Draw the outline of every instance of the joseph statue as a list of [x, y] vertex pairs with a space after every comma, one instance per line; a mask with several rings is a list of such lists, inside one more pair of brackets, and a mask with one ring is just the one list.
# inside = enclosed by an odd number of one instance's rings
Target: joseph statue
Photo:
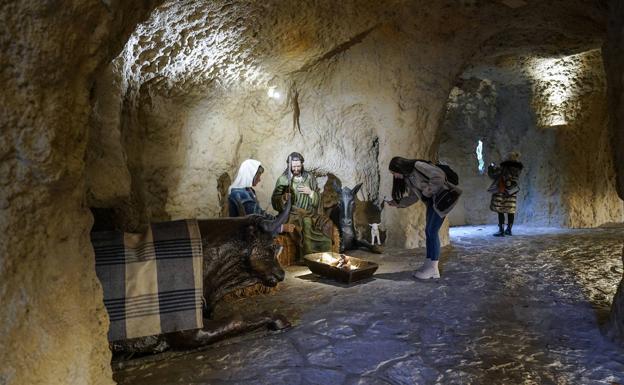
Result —
[[318, 207], [321, 200], [316, 178], [304, 169], [304, 158], [300, 153], [292, 152], [287, 160], [288, 165], [285, 171], [278, 179], [272, 194], [272, 206], [276, 211], [281, 212], [290, 194], [292, 194], [292, 206], [288, 222], [295, 225], [295, 232], [289, 234], [299, 246], [299, 258], [307, 254], [321, 252], [330, 252], [332, 248], [331, 241], [333, 226], [331, 220], [326, 216], [318, 214]]

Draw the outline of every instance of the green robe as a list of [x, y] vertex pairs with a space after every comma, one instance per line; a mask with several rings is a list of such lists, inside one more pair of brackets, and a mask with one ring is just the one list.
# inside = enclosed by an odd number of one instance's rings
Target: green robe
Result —
[[[278, 178], [272, 194], [272, 205], [275, 210], [282, 212], [284, 205], [282, 195], [287, 192], [291, 192], [292, 204], [292, 208], [289, 217], [289, 223], [296, 225], [296, 232], [291, 235], [299, 245], [300, 257], [307, 254], [321, 252], [331, 252], [331, 241], [332, 227], [331, 220], [325, 216], [318, 214], [318, 208], [320, 201], [320, 195], [316, 180], [312, 174], [305, 172], [301, 177], [293, 177], [291, 185], [289, 190], [287, 175], [283, 174]], [[298, 192], [297, 187], [301, 185], [309, 187], [314, 193], [310, 195]]]

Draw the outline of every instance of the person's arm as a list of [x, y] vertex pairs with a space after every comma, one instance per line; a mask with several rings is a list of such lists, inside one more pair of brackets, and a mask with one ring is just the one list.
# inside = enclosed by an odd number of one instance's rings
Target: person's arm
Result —
[[418, 202], [422, 198], [420, 189], [417, 185], [426, 180], [426, 176], [419, 172], [415, 169], [412, 174], [404, 176], [408, 194], [407, 196], [403, 196], [399, 201], [393, 200], [395, 199], [387, 200], [384, 196], [384, 202], [392, 207], [404, 208], [412, 205]]
[[271, 197], [272, 206], [276, 211], [280, 212], [284, 209], [283, 193], [288, 192], [287, 177], [283, 174], [277, 179], [276, 184]]
[[274, 219], [274, 217], [261, 208], [253, 192], [246, 190], [234, 189], [228, 197], [230, 216], [260, 215], [268, 219]]
[[408, 196], [403, 197], [396, 205], [396, 207], [403, 208], [410, 206], [414, 204], [420, 200], [419, 196], [414, 192], [410, 189], [409, 188], [409, 192]]
[[310, 205], [313, 211], [317, 209], [320, 202], [320, 194], [318, 191], [316, 180], [312, 174], [307, 174], [305, 181], [301, 184], [297, 186], [297, 192], [296, 190], [297, 195], [302, 194], [307, 195], [310, 199]]
[[228, 197], [228, 215], [231, 217], [237, 217], [241, 214], [239, 214], [240, 209], [239, 211], [238, 203], [234, 196], [232, 192], [231, 191]]
[[410, 187], [408, 190], [408, 196], [402, 198], [397, 202], [394, 200], [385, 200], [385, 197], [384, 200], [385, 204], [387, 204], [392, 207], [403, 208], [407, 207], [412, 205], [420, 200], [420, 198]]
[[257, 201], [250, 197], [250, 198], [243, 201], [243, 205], [245, 210], [245, 212], [247, 215], [251, 214], [255, 214], [263, 216], [264, 218], [272, 220], [276, 217], [266, 212], [266, 211], [261, 208]]
[[318, 187], [317, 182], [315, 178], [312, 174], [309, 174], [309, 181], [311, 192], [310, 196], [311, 200], [311, 205], [316, 209], [317, 209], [320, 202], [320, 194], [318, 190]]

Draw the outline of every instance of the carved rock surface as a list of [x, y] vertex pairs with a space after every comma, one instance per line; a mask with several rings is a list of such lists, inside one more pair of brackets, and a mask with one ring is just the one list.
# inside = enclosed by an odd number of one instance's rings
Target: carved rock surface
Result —
[[118, 1], [85, 1], [45, 2], [27, 1], [3, 2], [0, 6], [2, 29], [0, 36], [0, 155], [0, 341], [0, 383], [10, 385], [35, 384], [111, 384], [110, 355], [106, 336], [108, 323], [102, 300], [101, 288], [95, 274], [94, 259], [89, 237], [92, 220], [85, 204], [84, 160], [90, 111], [90, 90], [96, 69], [111, 60], [122, 47], [130, 30], [154, 5], [155, 1], [144, 1], [139, 5]]
[[[122, 145], [133, 182], [131, 194], [123, 204], [108, 202], [122, 211], [129, 228], [148, 221], [174, 218], [217, 216], [221, 213], [219, 179], [224, 173], [233, 178], [241, 161], [252, 156], [265, 164], [264, 181], [257, 189], [261, 204], [268, 208], [274, 181], [284, 168], [286, 156], [293, 150], [304, 153], [307, 168], [322, 176], [332, 172], [347, 186], [363, 182], [363, 197], [377, 205], [391, 191], [391, 177], [386, 168], [393, 155], [427, 159], [436, 156], [437, 130], [449, 93], [466, 64], [512, 53], [554, 55], [599, 47], [604, 36], [604, 13], [598, 5], [579, 2], [535, 2], [519, 9], [499, 3], [479, 6], [472, 2], [393, 2], [330, 1], [299, 4], [270, 1], [264, 3], [171, 1], [158, 8], [145, 23], [138, 27], [111, 68], [122, 85], [121, 117]], [[420, 205], [404, 210], [384, 210], [381, 218], [388, 233], [388, 245], [414, 247], [423, 245], [424, 209]], [[549, 31], [550, 39], [536, 39], [533, 28]], [[552, 12], [562, 15], [553, 21]]]
[[481, 64], [468, 69], [462, 76], [461, 86], [452, 90], [443, 127], [440, 157], [456, 166], [461, 176], [464, 193], [460, 206], [450, 214], [452, 225], [497, 223], [497, 215], [489, 209], [491, 195], [486, 191], [492, 180], [486, 175], [479, 172], [476, 151], [478, 140], [482, 141], [484, 172], [490, 162], [499, 163], [512, 150], [519, 151], [524, 168], [520, 177], [516, 222], [539, 226], [594, 227], [613, 222], [622, 222], [624, 215], [623, 203], [617, 195], [613, 153], [618, 153], [609, 136], [604, 67], [600, 50], [593, 50], [557, 59], [547, 59], [519, 57], [489, 65]]
[[[609, 88], [610, 126], [614, 148], [619, 149], [613, 153], [618, 174], [617, 184], [619, 196], [624, 200], [624, 153], [622, 149], [624, 145], [624, 4], [616, 0], [610, 0], [609, 5], [609, 37], [604, 49], [605, 57], [605, 66]], [[607, 328], [607, 332], [624, 344], [624, 274], [612, 302], [610, 318]], [[621, 260], [624, 264], [624, 248]]]

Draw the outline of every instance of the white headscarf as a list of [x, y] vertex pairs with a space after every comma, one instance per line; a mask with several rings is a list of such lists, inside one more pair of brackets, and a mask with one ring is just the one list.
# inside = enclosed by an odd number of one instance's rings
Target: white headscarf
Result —
[[239, 168], [238, 172], [234, 181], [229, 187], [228, 192], [231, 192], [231, 189], [236, 188], [245, 188], [253, 186], [253, 181], [261, 162], [253, 159], [248, 159], [243, 161]]

